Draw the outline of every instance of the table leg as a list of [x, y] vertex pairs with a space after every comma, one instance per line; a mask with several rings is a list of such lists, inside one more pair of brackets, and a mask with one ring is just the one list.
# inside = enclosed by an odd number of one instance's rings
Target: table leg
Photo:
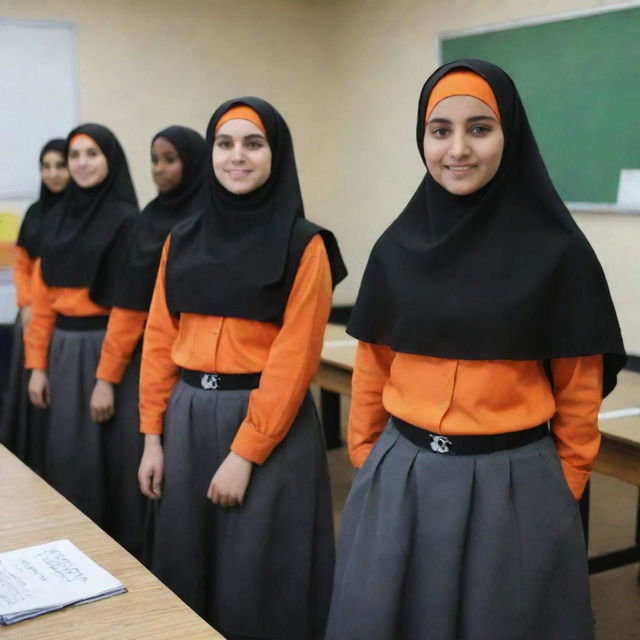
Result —
[[590, 501], [590, 482], [587, 482], [583, 495], [579, 502], [579, 508], [582, 524], [585, 542], [585, 546], [588, 551], [589, 535], [589, 523]]
[[321, 389], [321, 412], [327, 449], [334, 449], [342, 446], [340, 427], [340, 394], [323, 389]]
[[[635, 539], [636, 545], [636, 560], [640, 562], [640, 486], [638, 492], [638, 504], [636, 512], [636, 535]], [[640, 584], [640, 570], [639, 568], [638, 577], [638, 581]]]

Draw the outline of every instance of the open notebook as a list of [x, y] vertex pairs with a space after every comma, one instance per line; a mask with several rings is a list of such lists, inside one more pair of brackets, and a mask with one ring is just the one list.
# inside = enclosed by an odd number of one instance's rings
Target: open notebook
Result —
[[30, 547], [18, 549], [0, 554], [0, 623], [7, 625], [68, 606], [90, 602], [125, 592], [126, 588], [114, 577], [93, 561], [68, 540], [64, 539]]

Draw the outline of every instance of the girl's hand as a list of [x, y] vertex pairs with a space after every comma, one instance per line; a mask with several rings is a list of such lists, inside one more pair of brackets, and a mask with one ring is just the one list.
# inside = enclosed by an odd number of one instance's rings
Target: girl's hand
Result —
[[31, 306], [26, 306], [20, 309], [20, 314], [21, 322], [23, 329], [27, 329], [26, 328], [30, 321], [32, 313], [32, 309]]
[[214, 504], [218, 504], [223, 507], [232, 507], [242, 504], [250, 480], [253, 463], [247, 460], [234, 452], [230, 452], [218, 469], [211, 480], [207, 494], [207, 496]]
[[151, 435], [147, 434], [145, 437], [145, 445], [138, 472], [138, 479], [141, 492], [147, 497], [153, 500], [158, 500], [161, 496], [161, 492], [163, 476], [164, 458], [163, 450], [159, 435]]
[[99, 379], [97, 379], [90, 401], [90, 406], [91, 418], [97, 422], [105, 422], [111, 418], [114, 414], [114, 391], [112, 383]]
[[36, 407], [44, 409], [51, 405], [51, 395], [47, 372], [42, 369], [33, 369], [30, 378], [28, 386], [28, 392], [30, 400]]

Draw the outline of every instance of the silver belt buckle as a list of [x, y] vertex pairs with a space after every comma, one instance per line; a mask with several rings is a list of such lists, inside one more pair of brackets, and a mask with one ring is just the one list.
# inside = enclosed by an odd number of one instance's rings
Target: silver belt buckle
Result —
[[432, 434], [429, 434], [431, 439], [430, 446], [433, 451], [439, 453], [446, 453], [450, 452], [450, 446], [452, 446], [452, 442], [444, 436]]
[[207, 373], [201, 375], [201, 385], [203, 389], [208, 390], [214, 390], [218, 389], [220, 375], [216, 374], [205, 374]]

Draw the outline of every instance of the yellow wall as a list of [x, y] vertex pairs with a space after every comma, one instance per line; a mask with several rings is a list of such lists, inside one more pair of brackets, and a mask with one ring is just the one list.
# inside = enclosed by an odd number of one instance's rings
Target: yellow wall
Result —
[[[186, 124], [203, 131], [215, 105], [234, 95], [255, 94], [270, 100], [282, 111], [292, 129], [308, 216], [337, 232], [351, 275], [336, 291], [337, 304], [353, 303], [368, 254], [377, 236], [399, 212], [414, 191], [424, 170], [414, 143], [415, 110], [420, 86], [437, 64], [437, 33], [594, 7], [611, 3], [577, 0], [145, 0], [0, 0], [0, 17], [72, 21], [78, 24], [78, 49], [82, 119], [110, 124], [125, 146], [143, 205], [154, 193], [148, 170], [148, 143], [154, 132], [171, 123]], [[586, 214], [579, 220], [605, 266], [620, 313], [625, 336], [631, 350], [640, 354], [640, 310], [625, 271], [627, 258], [633, 259], [631, 238], [639, 232], [640, 218], [626, 218], [618, 225], [610, 215]]]

